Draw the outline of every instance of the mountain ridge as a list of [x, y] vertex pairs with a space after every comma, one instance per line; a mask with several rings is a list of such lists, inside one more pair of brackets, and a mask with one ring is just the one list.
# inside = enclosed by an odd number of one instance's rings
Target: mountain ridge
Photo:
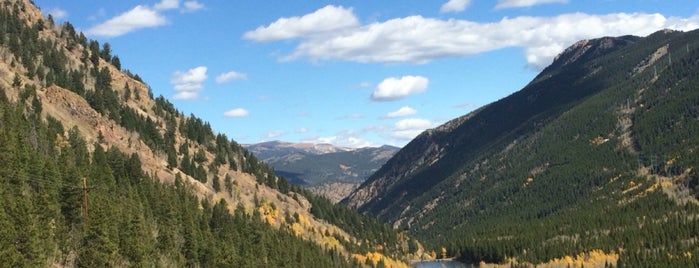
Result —
[[260, 159], [274, 168], [276, 173], [287, 178], [291, 183], [303, 186], [312, 191], [327, 197], [334, 202], [341, 200], [388, 160], [399, 148], [390, 146], [355, 148], [339, 147], [328, 144], [294, 143], [272, 141], [256, 144], [242, 145]]
[[[599, 54], [599, 50], [618, 48], [613, 41], [621, 41], [616, 45], [628, 45], [625, 38], [615, 38], [606, 37], [597, 39], [578, 42], [568, 49], [561, 53], [551, 65], [543, 70], [524, 90], [516, 92], [506, 97], [461, 117], [452, 120], [434, 129], [425, 131], [402, 149], [406, 150], [426, 153], [412, 154], [422, 158], [416, 159], [406, 156], [402, 156], [405, 160], [395, 160], [413, 163], [408, 171], [392, 172], [398, 174], [410, 174], [421, 168], [427, 168], [441, 159], [448, 148], [479, 146], [486, 147], [489, 142], [497, 142], [489, 137], [478, 136], [476, 131], [483, 130], [485, 124], [494, 130], [489, 130], [496, 133], [523, 131], [517, 128], [526, 128], [526, 122], [539, 116], [548, 111], [537, 111], [534, 107], [546, 97], [550, 101], [551, 96], [557, 93], [562, 96], [561, 92], [550, 92], [547, 79], [559, 72], [559, 68], [565, 68], [573, 61], [579, 60], [583, 57], [593, 57]], [[359, 208], [365, 204], [364, 198], [354, 198], [350, 196], [346, 202], [350, 206]], [[453, 133], [470, 133], [446, 140], [443, 136]], [[478, 140], [468, 139], [468, 134], [486, 140]], [[456, 144], [450, 141], [469, 143], [473, 145]], [[568, 96], [570, 102], [579, 96]], [[504, 124], [510, 126], [508, 130], [503, 129]], [[490, 112], [496, 109], [503, 109], [496, 113]], [[538, 84], [545, 84], [535, 88], [531, 87]], [[590, 94], [594, 92], [582, 92], [579, 94]], [[581, 71], [576, 69], [568, 72], [576, 72]], [[376, 174], [382, 174], [381, 170]], [[527, 109], [532, 108], [533, 112]], [[464, 157], [460, 155], [454, 157]]]
[[[580, 41], [562, 53], [523, 89], [433, 130], [426, 130], [403, 148], [343, 202], [411, 234], [434, 246], [446, 246], [448, 252], [470, 263], [487, 262], [534, 265], [600, 250], [608, 254], [617, 254], [618, 265], [638, 266], [647, 263], [671, 263], [678, 266], [694, 262], [694, 243], [678, 245], [665, 237], [686, 241], [688, 230], [698, 225], [696, 220], [676, 219], [672, 214], [693, 219], [698, 210], [696, 206], [698, 155], [699, 141], [692, 134], [698, 127], [696, 105], [699, 94], [696, 73], [699, 69], [699, 30], [685, 32], [662, 30], [645, 37], [609, 37]], [[681, 231], [672, 234], [665, 228], [668, 224]]]
[[[300, 249], [286, 249], [289, 254], [309, 254], [307, 258], [346, 267], [372, 256], [370, 262], [406, 266], [408, 237], [292, 185], [234, 141], [213, 131], [210, 125], [194, 115], [186, 116], [162, 96], [155, 97], [147, 84], [138, 76], [122, 68], [118, 55], [113, 55], [108, 44], [88, 39], [68, 22], [57, 25], [28, 0], [9, 0], [0, 3], [0, 20], [8, 31], [0, 31], [0, 93], [2, 120], [0, 157], [22, 167], [15, 170], [0, 169], [0, 182], [6, 190], [1, 190], [2, 206], [0, 224], [11, 239], [23, 240], [22, 236], [47, 236], [23, 249], [11, 242], [2, 242], [1, 259], [18, 266], [27, 258], [47, 265], [96, 267], [109, 266], [209, 266], [236, 258], [257, 254], [260, 259], [243, 258], [239, 266], [280, 265], [280, 249], [270, 243], [271, 239], [292, 243]], [[51, 181], [42, 181], [23, 173], [26, 167], [32, 167], [34, 172], [52, 172]], [[140, 242], [127, 242], [139, 228]], [[253, 234], [257, 235], [259, 244], [247, 245]], [[238, 235], [240, 244], [224, 242]], [[291, 262], [300, 264], [308, 261], [298, 257]], [[87, 189], [102, 189], [93, 194], [87, 195]], [[276, 257], [261, 256], [268, 253], [279, 253]], [[38, 233], [43, 229], [50, 230], [51, 234]], [[88, 222], [87, 203], [92, 217]]]

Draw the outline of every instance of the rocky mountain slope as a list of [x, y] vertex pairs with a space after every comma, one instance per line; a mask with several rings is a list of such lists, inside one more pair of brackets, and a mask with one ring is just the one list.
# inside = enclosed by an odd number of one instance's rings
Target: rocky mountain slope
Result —
[[413, 234], [434, 245], [444, 245], [454, 255], [471, 262], [481, 261], [518, 264], [539, 264], [580, 257], [591, 259], [590, 252], [603, 253], [607, 256], [585, 266], [619, 261], [619, 265], [637, 266], [649, 263], [661, 263], [681, 266], [697, 262], [697, 242], [694, 238], [699, 212], [696, 205], [699, 160], [698, 149], [699, 111], [699, 31], [679, 32], [667, 30], [646, 37], [622, 36], [580, 41], [560, 54], [557, 59], [522, 90], [420, 135], [402, 149], [343, 202]]
[[291, 183], [303, 186], [311, 191], [325, 196], [334, 202], [337, 202], [345, 197], [360, 184], [376, 171], [391, 157], [397, 152], [399, 148], [388, 146], [360, 148], [349, 148], [339, 147], [328, 144], [290, 143], [275, 141], [243, 146], [258, 158], [273, 167], [278, 175], [286, 177]]
[[[0, 159], [13, 164], [0, 168], [2, 207], [0, 215], [0, 228], [9, 242], [3, 242], [0, 258], [12, 267], [31, 259], [49, 266], [211, 266], [235, 259], [248, 263], [242, 266], [275, 265], [285, 261], [271, 240], [283, 240], [298, 246], [298, 250], [286, 250], [301, 264], [305, 259], [345, 266], [358, 263], [406, 265], [408, 238], [367, 218], [337, 206], [298, 187], [294, 187], [234, 141], [214, 132], [209, 124], [194, 116], [185, 116], [163, 97], [154, 97], [148, 86], [139, 76], [121, 68], [121, 62], [108, 46], [87, 38], [68, 22], [58, 25], [27, 0], [10, 0], [0, 3], [0, 21], [4, 27], [0, 34], [0, 126]], [[140, 235], [139, 248], [118, 238], [131, 237]], [[47, 172], [50, 182], [40, 180], [30, 172]], [[253, 238], [240, 236], [256, 235], [257, 245], [247, 245]], [[86, 195], [89, 189], [100, 189], [101, 194]], [[88, 208], [80, 199], [99, 220], [88, 220]], [[31, 239], [45, 236], [41, 243]], [[256, 253], [262, 259], [250, 260]], [[50, 230], [51, 234], [38, 233], [42, 230]], [[171, 207], [180, 204], [181, 210]]]

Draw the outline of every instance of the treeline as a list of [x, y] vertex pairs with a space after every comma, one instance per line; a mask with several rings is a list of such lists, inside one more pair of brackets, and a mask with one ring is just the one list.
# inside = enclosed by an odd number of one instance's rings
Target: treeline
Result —
[[[85, 267], [131, 266], [246, 267], [346, 267], [351, 265], [339, 253], [325, 250], [311, 242], [301, 240], [286, 232], [277, 230], [262, 222], [259, 215], [249, 215], [238, 207], [231, 215], [229, 205], [222, 201], [212, 206], [210, 200], [200, 200], [178, 179], [174, 185], [162, 185], [142, 171], [138, 154], [126, 155], [112, 148], [103, 149], [102, 145], [94, 144], [94, 151], [89, 153], [87, 145], [75, 129], [65, 130], [59, 121], [49, 117], [45, 121], [35, 112], [40, 106], [31, 107], [22, 103], [14, 104], [8, 101], [3, 90], [0, 94], [0, 157], [4, 164], [0, 169], [0, 258], [4, 267], [31, 267], [61, 265]], [[35, 97], [28, 93], [28, 101]]]

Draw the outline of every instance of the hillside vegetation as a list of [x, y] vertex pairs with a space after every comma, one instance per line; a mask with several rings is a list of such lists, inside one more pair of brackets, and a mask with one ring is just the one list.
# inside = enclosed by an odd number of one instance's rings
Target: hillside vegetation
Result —
[[688, 267], [698, 263], [699, 210], [697, 206], [699, 155], [699, 71], [699, 31], [685, 32], [661, 31], [644, 38], [629, 36], [581, 41], [565, 51], [524, 89], [478, 110], [418, 136], [348, 198], [344, 202], [410, 233], [434, 247], [446, 247], [448, 254], [472, 263], [485, 262], [519, 265], [552, 263], [556, 260], [571, 260], [594, 252], [607, 254], [613, 258], [598, 258], [597, 266], [614, 265], [629, 267], [655, 266], [660, 263], [667, 267]]
[[289, 143], [274, 141], [243, 146], [258, 158], [274, 168], [276, 174], [285, 177], [290, 183], [301, 186], [327, 198], [334, 202], [339, 202], [377, 170], [398, 151], [398, 148], [386, 145], [380, 147], [348, 148], [339, 147], [327, 144]]
[[46, 17], [28, 0], [0, 2], [0, 137], [0, 248], [0, 267], [36, 267], [47, 266], [70, 267], [278, 267], [285, 266], [298, 267], [405, 266], [410, 254], [415, 254], [421, 249], [416, 241], [397, 231], [290, 184], [282, 177], [277, 177], [272, 169], [225, 135], [215, 133], [209, 124], [193, 115], [185, 116], [162, 96], [156, 97], [140, 77], [125, 69], [108, 44], [88, 39], [68, 22], [57, 26], [50, 16]]

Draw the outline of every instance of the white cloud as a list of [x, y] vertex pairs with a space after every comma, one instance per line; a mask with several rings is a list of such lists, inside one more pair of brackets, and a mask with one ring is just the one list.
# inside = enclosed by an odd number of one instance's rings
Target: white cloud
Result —
[[498, 3], [497, 3], [495, 8], [497, 9], [510, 8], [514, 8], [529, 7], [542, 4], [557, 3], [567, 3], [570, 1], [568, 0], [498, 0]]
[[215, 80], [219, 84], [228, 82], [234, 80], [241, 80], [247, 79], [247, 74], [234, 71], [228, 71], [230, 72], [223, 73], [217, 76]]
[[404, 76], [400, 78], [389, 77], [382, 81], [371, 95], [371, 99], [375, 101], [392, 101], [404, 98], [412, 94], [423, 92], [427, 89], [429, 81], [427, 78], [420, 76]]
[[440, 11], [441, 12], [443, 13], [448, 12], [460, 12], [466, 9], [470, 3], [472, 1], [470, 0], [449, 0], [449, 1], [441, 6]]
[[64, 10], [59, 8], [54, 8], [50, 10], [49, 11], [48, 13], [55, 19], [62, 19], [68, 17], [68, 15], [67, 11]]
[[418, 111], [411, 107], [407, 106], [404, 106], [395, 111], [390, 112], [382, 116], [381, 118], [394, 118], [407, 116], [412, 115], [418, 113], [416, 112]]
[[184, 7], [183, 12], [192, 12], [203, 9], [205, 6], [202, 4], [196, 1], [187, 1], [185, 2], [184, 3]]
[[243, 117], [249, 115], [249, 111], [245, 109], [241, 108], [237, 108], [224, 112], [224, 117], [232, 118], [237, 117]]
[[163, 25], [167, 23], [167, 20], [159, 13], [145, 6], [138, 5], [132, 9], [113, 18], [101, 24], [94, 26], [86, 31], [86, 34], [90, 35], [108, 37], [114, 37], [126, 34], [135, 30], [143, 28], [155, 27]]
[[179, 6], [179, 0], [160, 0], [162, 1], [154, 5], [154, 7], [156, 10], [160, 10], [177, 9]]
[[185, 72], [179, 71], [175, 71], [170, 81], [173, 84], [174, 90], [178, 92], [175, 96], [176, 99], [181, 99], [192, 100], [198, 98], [198, 92], [204, 89], [203, 83], [207, 78], [207, 66], [199, 66], [189, 70]]
[[348, 9], [341, 6], [328, 5], [309, 14], [299, 17], [281, 18], [265, 27], [261, 26], [254, 30], [245, 33], [244, 38], [256, 41], [261, 42], [289, 39], [320, 34], [338, 30], [359, 25], [359, 21], [353, 14], [352, 9]]
[[198, 98], [198, 93], [194, 91], [180, 91], [173, 96], [173, 99], [184, 100], [194, 100]]
[[352, 148], [375, 147], [381, 146], [379, 144], [360, 138], [360, 133], [350, 130], [341, 131], [334, 136], [322, 137], [315, 137], [304, 140], [301, 142], [305, 142], [317, 144], [331, 144], [337, 146]]
[[269, 138], [276, 138], [286, 133], [284, 131], [274, 130], [276, 131], [271, 131], [266, 134], [266, 137]]
[[304, 127], [303, 127], [296, 129], [296, 131], [294, 132], [299, 133], [306, 133], [308, 130]]
[[[393, 19], [362, 25], [349, 24], [340, 31], [326, 31], [321, 35], [312, 35], [315, 28], [304, 23], [307, 27], [290, 27], [290, 19], [281, 19], [267, 27], [261, 27], [257, 30], [246, 33], [245, 37], [257, 41], [268, 41], [293, 38], [301, 39], [292, 52], [280, 58], [284, 60], [307, 58], [311, 60], [341, 60], [365, 63], [369, 62], [392, 63], [423, 63], [442, 58], [467, 56], [509, 47], [523, 47], [528, 66], [539, 69], [545, 67], [559, 52], [579, 40], [607, 36], [633, 35], [644, 36], [662, 29], [691, 30], [699, 27], [699, 15], [688, 17], [666, 17], [660, 14], [636, 13], [616, 13], [601, 15], [578, 13], [571, 13], [548, 17], [538, 17], [526, 16], [507, 18], [493, 22], [478, 22], [455, 19], [444, 20], [414, 16]], [[306, 18], [318, 12], [300, 18]]]
[[415, 118], [407, 118], [399, 121], [395, 123], [392, 135], [393, 138], [404, 140], [410, 140], [414, 138], [425, 130], [430, 128], [435, 125], [430, 121], [425, 119]]

